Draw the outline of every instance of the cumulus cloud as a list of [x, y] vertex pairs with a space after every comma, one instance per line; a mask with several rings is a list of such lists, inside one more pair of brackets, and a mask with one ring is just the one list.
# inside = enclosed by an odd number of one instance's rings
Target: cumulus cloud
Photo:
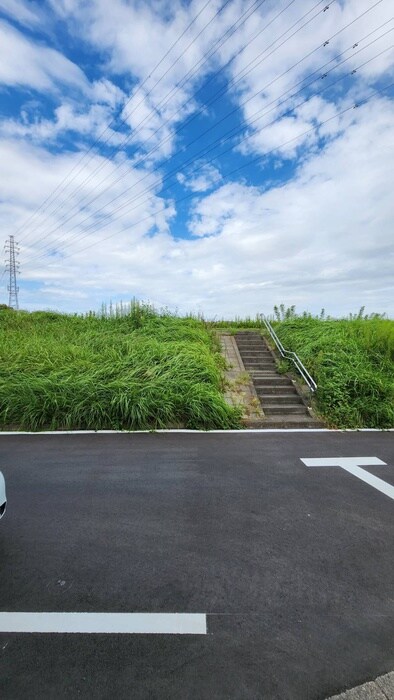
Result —
[[[164, 216], [162, 203], [152, 192], [148, 202], [142, 197], [144, 205], [142, 210], [138, 200], [139, 194], [144, 192], [146, 187], [152, 187], [158, 180], [145, 171], [145, 184], [139, 184], [143, 170], [136, 170], [127, 161], [123, 162], [123, 184], [112, 184], [109, 196], [105, 188], [101, 196], [94, 174], [99, 165], [110, 179], [117, 163], [94, 154], [83, 171], [77, 169], [81, 153], [58, 155], [51, 154], [47, 150], [7, 139], [0, 142], [0, 179], [4, 196], [0, 209], [0, 214], [8, 229], [18, 229], [21, 250], [28, 259], [44, 251], [49, 257], [62, 256], [70, 244], [79, 244], [83, 237], [88, 241], [97, 240], [113, 226], [112, 221], [120, 206], [127, 203], [131, 191], [137, 202], [133, 207], [123, 207], [121, 229], [129, 231], [133, 226], [135, 235], [148, 233], [151, 229], [167, 231], [166, 217], [171, 210], [167, 206]], [[75, 169], [74, 178], [68, 180], [68, 184], [61, 197], [41, 209], [25, 228], [24, 223], [27, 216], [35, 211], [60, 183]], [[111, 201], [117, 194], [121, 195], [116, 204]], [[89, 203], [94, 197], [94, 205]]]
[[[71, 310], [75, 307], [74, 289], [86, 296], [78, 301], [79, 308], [98, 307], [103, 299], [128, 298], [134, 295], [183, 311], [203, 309], [207, 316], [269, 312], [275, 302], [292, 303], [318, 311], [323, 305], [332, 313], [354, 310], [366, 302], [368, 310], [393, 312], [392, 303], [393, 270], [391, 166], [390, 150], [394, 144], [393, 107], [389, 100], [377, 99], [355, 111], [353, 120], [344, 133], [304, 161], [295, 178], [284, 184], [265, 190], [237, 182], [224, 184], [195, 203], [190, 225], [193, 239], [173, 239], [170, 227], [175, 208], [157, 195], [119, 221], [115, 210], [108, 209], [109, 217], [104, 228], [91, 229], [87, 237], [79, 214], [75, 229], [65, 227], [62, 233], [66, 245], [56, 258], [57, 237], [48, 240], [50, 254], [34, 262], [33, 257], [43, 248], [33, 235], [20, 243], [25, 257], [23, 280], [40, 281], [40, 289], [29, 292], [29, 307], [45, 306]], [[3, 219], [22, 221], [22, 215], [38, 202], [71, 162], [63, 158], [48, 155], [32, 147], [28, 155], [29, 178], [34, 186], [27, 194], [20, 175], [26, 172], [26, 157], [15, 144], [13, 150], [1, 151], [2, 181], [9, 183], [6, 195], [8, 203]], [[136, 174], [130, 169], [130, 185], [136, 182]], [[42, 157], [47, 159], [45, 173], [39, 164]], [[54, 215], [51, 224], [56, 225], [58, 219]]]
[[112, 119], [112, 113], [108, 105], [96, 104], [90, 104], [83, 110], [74, 103], [66, 101], [54, 109], [54, 115], [52, 119], [40, 118], [37, 114], [35, 102], [31, 109], [29, 104], [21, 112], [19, 119], [5, 119], [0, 122], [0, 135], [29, 139], [37, 143], [43, 142], [48, 145], [52, 142], [56, 142], [63, 135], [72, 132], [77, 133], [79, 137], [93, 138], [105, 141], [115, 146], [119, 146], [125, 138], [123, 134], [114, 130], [109, 125]]
[[[113, 118], [114, 109], [121, 108], [126, 96], [121, 88], [105, 77], [89, 83], [82, 69], [59, 52], [28, 37], [4, 21], [0, 20], [0, 83], [9, 88], [32, 90], [43, 96], [39, 99], [29, 99], [21, 108], [19, 115], [0, 120], [0, 133], [11, 137], [30, 138], [37, 142], [53, 141], [66, 132], [77, 132], [81, 136], [98, 138], [105, 129], [105, 140], [118, 145], [125, 136], [112, 128], [106, 128]], [[54, 108], [52, 117], [42, 116], [46, 106], [45, 101], [48, 91], [53, 94], [53, 98], [59, 100], [60, 104]], [[28, 10], [24, 5], [17, 9]], [[67, 98], [62, 97], [66, 91]]]
[[[295, 304], [318, 311], [324, 305], [330, 313], [341, 313], [361, 307], [393, 313], [392, 189], [393, 101], [375, 96], [364, 104], [376, 82], [391, 77], [393, 55], [388, 51], [350, 77], [362, 58], [355, 56], [364, 36], [389, 20], [388, 3], [381, 3], [369, 13], [369, 1], [333, 3], [301, 29], [302, 17], [315, 3], [294, 3], [281, 12], [276, 3], [264, 3], [212, 57], [211, 49], [248, 7], [246, 0], [234, 0], [215, 18], [219, 0], [204, 7], [204, 0], [168, 3], [111, 2], [111, 13], [105, 0], [52, 0], [52, 12], [92, 56], [97, 72], [89, 80], [78, 66], [56, 50], [2, 21], [4, 59], [0, 64], [0, 81], [16, 91], [34, 90], [34, 98], [0, 123], [0, 183], [2, 190], [0, 209], [4, 231], [19, 231], [23, 275], [20, 299], [22, 308], [54, 307], [67, 311], [99, 307], [102, 300], [137, 297], [184, 311], [202, 310], [209, 316], [247, 315], [270, 310], [275, 303]], [[214, 165], [198, 155], [193, 167], [183, 171], [176, 160], [177, 181], [188, 193], [190, 210], [160, 189], [173, 164], [167, 161], [187, 144], [180, 132], [190, 116], [204, 110], [187, 135], [194, 138], [219, 115], [233, 106], [237, 116], [217, 132], [223, 140], [227, 127], [239, 127], [244, 136], [227, 160], [215, 157]], [[347, 76], [341, 88], [321, 92], [303, 85], [329, 61], [337, 67], [340, 53], [349, 50], [350, 61], [337, 74]], [[274, 151], [276, 160], [263, 157], [256, 171], [242, 171], [248, 179], [227, 180], [225, 173], [246, 161], [245, 156], [260, 157]], [[102, 142], [84, 157], [79, 144], [93, 145], [113, 115], [120, 131], [109, 127]], [[34, 26], [35, 4], [20, 3], [19, 23]], [[65, 180], [53, 203], [30, 218], [42, 201]], [[273, 168], [284, 160], [291, 161], [292, 170], [274, 180]], [[198, 17], [189, 32], [169, 51], [194, 17]], [[71, 135], [72, 153], [61, 147], [66, 134]], [[9, 16], [16, 13], [17, 2], [5, 0]], [[385, 46], [384, 42], [366, 51], [363, 61]], [[207, 89], [203, 80], [221, 71]], [[51, 108], [43, 105], [46, 92], [51, 93]], [[341, 112], [361, 99], [360, 108]], [[115, 158], [109, 146], [121, 148]], [[223, 84], [229, 90], [222, 100]], [[182, 81], [192, 71], [189, 82]]]
[[195, 168], [198, 169], [198, 175], [194, 175], [193, 171], [190, 173], [179, 172], [176, 179], [183, 185], [185, 189], [189, 189], [193, 192], [205, 192], [219, 183], [221, 179], [220, 171], [212, 165], [202, 162], [195, 163]]
[[[364, 298], [378, 305], [379, 309], [392, 312], [392, 303], [386, 292], [393, 286], [393, 264], [394, 250], [390, 220], [394, 214], [389, 181], [391, 162], [390, 152], [394, 141], [392, 103], [376, 99], [356, 112], [357, 118], [341, 137], [329, 144], [323, 152], [313, 154], [299, 169], [297, 177], [286, 184], [264, 192], [236, 183], [226, 185], [196, 204], [192, 227], [195, 236], [214, 234], [208, 243], [232, 254], [232, 284], [244, 285], [245, 297], [255, 310], [259, 303], [266, 311], [280, 296], [286, 304], [292, 299], [312, 307], [324, 306], [328, 296], [334, 311], [338, 311], [346, 297], [347, 303], [360, 306]], [[248, 291], [248, 284], [267, 285], [255, 302]], [[384, 279], [386, 291], [379, 293]]]
[[216, 0], [207, 4], [205, 0], [194, 0], [187, 5], [179, 0], [168, 5], [130, 2], [125, 4], [122, 0], [113, 0], [109, 14], [106, 0], [95, 0], [87, 5], [69, 0], [65, 2], [52, 2], [53, 10], [70, 19], [83, 40], [100, 52], [106, 62], [106, 68], [110, 74], [128, 76], [132, 86], [122, 117], [131, 129], [133, 142], [146, 152], [155, 152], [154, 159], [167, 158], [173, 153], [177, 144], [176, 133], [177, 127], [192, 113], [203, 106], [194, 96], [195, 89], [214, 67], [220, 67], [221, 57], [214, 49], [222, 43], [230, 43], [231, 33], [226, 34], [246, 9], [245, 0], [235, 0], [219, 13], [220, 1]]
[[[331, 110], [335, 110], [351, 86], [354, 94], [368, 94], [366, 88], [383, 75], [390, 75], [394, 67], [393, 34], [394, 24], [388, 5], [381, 3], [375, 7], [363, 0], [355, 6], [349, 2], [331, 4], [328, 11], [324, 12], [319, 8], [313, 10], [293, 4], [286, 13], [278, 13], [276, 5], [254, 22], [253, 40], [247, 40], [248, 27], [239, 38], [244, 48], [231, 64], [231, 80], [249, 129], [240, 149], [245, 153], [256, 152], [260, 154], [275, 148], [285, 159], [297, 151], [286, 144], [282, 149], [280, 144], [324, 121]], [[314, 144], [308, 134], [298, 144], [306, 147]], [[318, 92], [319, 98], [304, 102]], [[332, 83], [336, 83], [331, 92], [325, 90]], [[264, 28], [269, 27], [269, 38]], [[340, 78], [347, 78], [347, 82], [341, 82]]]
[[82, 70], [76, 65], [55, 49], [35, 43], [5, 21], [0, 20], [0, 83], [7, 86], [16, 86], [35, 89], [41, 91], [59, 91], [61, 85], [66, 85], [83, 91], [88, 89], [88, 82]]
[[34, 3], [27, 3], [22, 0], [0, 0], [0, 11], [22, 25], [24, 25], [30, 28], [33, 27], [42, 26], [44, 21], [43, 14], [40, 10], [39, 6]]

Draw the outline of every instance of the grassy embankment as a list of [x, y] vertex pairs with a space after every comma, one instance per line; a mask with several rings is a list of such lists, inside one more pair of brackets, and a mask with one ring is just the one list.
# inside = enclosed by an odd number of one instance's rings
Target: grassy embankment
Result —
[[317, 383], [316, 408], [330, 426], [342, 428], [366, 427], [371, 428], [394, 428], [394, 321], [380, 318], [359, 318], [335, 320], [325, 320], [308, 317], [296, 317], [274, 323], [279, 337], [285, 347], [297, 353]]
[[[369, 317], [364, 315], [363, 309], [346, 319], [333, 319], [325, 316], [324, 309], [319, 317], [313, 317], [307, 312], [297, 316], [294, 306], [286, 309], [283, 305], [274, 308], [274, 327], [280, 339], [286, 348], [297, 353], [319, 386], [313, 402], [316, 410], [330, 427], [347, 428], [394, 428], [394, 321], [383, 318], [376, 314]], [[215, 322], [215, 327], [235, 332], [243, 328], [256, 329], [268, 336], [260, 320], [251, 318]], [[293, 371], [294, 365], [280, 361], [281, 371]]]
[[114, 318], [92, 316], [82, 317], [42, 312], [31, 313], [0, 310], [0, 429], [152, 429], [161, 427], [214, 428], [240, 428], [239, 412], [226, 404], [223, 397], [223, 360], [218, 351], [213, 335], [201, 320], [176, 318], [168, 314], [158, 314], [148, 306], [133, 304], [127, 315]]

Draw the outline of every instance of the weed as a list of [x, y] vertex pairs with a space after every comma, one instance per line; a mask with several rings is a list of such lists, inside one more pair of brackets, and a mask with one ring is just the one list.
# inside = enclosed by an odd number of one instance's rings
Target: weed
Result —
[[178, 425], [190, 428], [240, 428], [240, 411], [229, 406], [222, 396], [224, 359], [219, 353], [213, 334], [201, 320], [177, 318], [170, 314], [157, 314], [151, 306], [134, 304], [123, 306], [121, 312], [90, 314], [84, 317], [45, 312], [16, 312], [0, 310], [0, 427], [12, 426], [21, 429], [152, 429]]
[[276, 331], [285, 348], [295, 351], [316, 381], [318, 386], [315, 396], [317, 409], [330, 425], [345, 428], [365, 427], [374, 428], [387, 428], [394, 427], [394, 322], [376, 315], [364, 317], [362, 308], [359, 313], [350, 319], [334, 320], [323, 320], [311, 317], [292, 317], [275, 324]]

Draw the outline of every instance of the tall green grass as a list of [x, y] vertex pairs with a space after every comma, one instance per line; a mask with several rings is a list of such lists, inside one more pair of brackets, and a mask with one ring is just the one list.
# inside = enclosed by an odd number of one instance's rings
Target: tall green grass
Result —
[[285, 347], [296, 352], [318, 384], [316, 395], [316, 408], [331, 426], [342, 428], [394, 428], [394, 321], [378, 317], [364, 318], [360, 315], [346, 320], [326, 320], [309, 317], [289, 318], [274, 324], [278, 335]]
[[223, 397], [223, 362], [213, 335], [201, 320], [177, 318], [168, 314], [158, 314], [150, 306], [135, 304], [120, 314], [104, 313], [82, 317], [46, 312], [25, 313], [0, 310], [0, 428], [29, 429], [148, 429], [172, 427], [203, 428], [240, 428], [240, 412], [227, 405]]
[[226, 320], [224, 319], [211, 321], [210, 324], [214, 327], [218, 329], [231, 330], [246, 329], [250, 328], [252, 329], [261, 328], [262, 324], [261, 320], [257, 315], [255, 318], [249, 317], [241, 317], [235, 316], [234, 320]]

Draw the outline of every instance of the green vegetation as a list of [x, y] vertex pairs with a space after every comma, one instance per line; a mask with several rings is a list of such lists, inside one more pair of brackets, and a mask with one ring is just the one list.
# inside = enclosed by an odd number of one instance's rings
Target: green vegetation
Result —
[[345, 320], [324, 319], [324, 313], [315, 318], [308, 314], [297, 317], [292, 306], [292, 313], [278, 313], [277, 320], [274, 324], [276, 331], [285, 348], [296, 352], [318, 384], [316, 395], [316, 408], [330, 426], [342, 428], [394, 428], [394, 322], [374, 314], [369, 317], [363, 315], [363, 309], [357, 314]]
[[[261, 320], [249, 318], [207, 323], [201, 318], [179, 318], [164, 310], [160, 314], [148, 305], [135, 303], [114, 308], [103, 306], [100, 314], [89, 313], [85, 317], [48, 312], [16, 312], [5, 305], [0, 305], [0, 429], [153, 429], [163, 427], [183, 427], [201, 429], [241, 427], [239, 410], [231, 407], [224, 401], [224, 360], [220, 353], [214, 330], [263, 329]], [[282, 305], [274, 308], [273, 321], [276, 330], [285, 347], [297, 353], [318, 384], [314, 407], [330, 426], [342, 428], [394, 428], [394, 322], [376, 314], [366, 316], [363, 309], [346, 319], [336, 320], [326, 316], [324, 310], [315, 318], [310, 313], [297, 314], [294, 306], [286, 308]], [[282, 361], [278, 365], [280, 372], [292, 370], [292, 365]]]
[[6, 309], [0, 310], [0, 428], [37, 430], [46, 429], [151, 429], [163, 427], [209, 428], [240, 428], [240, 411], [227, 405], [223, 397], [223, 375], [224, 361], [220, 355], [214, 335], [201, 320], [176, 318], [165, 312], [158, 314], [148, 305], [134, 303], [114, 312], [103, 309], [101, 315], [90, 314], [86, 317], [65, 315], [51, 312], [16, 312]]
[[215, 320], [210, 324], [219, 330], [219, 329], [236, 333], [238, 330], [251, 329], [261, 329], [262, 324], [260, 318], [256, 316], [255, 318], [248, 317], [242, 318], [237, 316], [232, 320]]

